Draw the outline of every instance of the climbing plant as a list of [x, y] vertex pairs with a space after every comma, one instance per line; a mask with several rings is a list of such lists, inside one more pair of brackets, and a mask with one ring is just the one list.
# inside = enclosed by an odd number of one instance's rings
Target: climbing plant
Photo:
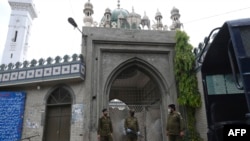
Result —
[[195, 128], [195, 112], [197, 107], [198, 109], [201, 105], [201, 99], [200, 94], [198, 88], [197, 80], [195, 70], [194, 72], [195, 62], [195, 57], [192, 51], [193, 48], [191, 44], [188, 43], [189, 39], [189, 36], [183, 31], [178, 30], [175, 37], [176, 41], [175, 51], [174, 64], [174, 69], [176, 81], [177, 90], [178, 94], [178, 103], [184, 107], [187, 113], [187, 130], [185, 138], [185, 140], [192, 141], [200, 141], [201, 139], [198, 133]]

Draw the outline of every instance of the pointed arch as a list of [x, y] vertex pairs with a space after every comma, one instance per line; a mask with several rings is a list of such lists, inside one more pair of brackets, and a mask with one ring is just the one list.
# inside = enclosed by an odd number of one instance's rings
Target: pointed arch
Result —
[[130, 59], [129, 59], [117, 66], [111, 73], [107, 79], [107, 80], [104, 87], [104, 94], [108, 94], [110, 93], [110, 89], [113, 82], [121, 72], [122, 72], [126, 69], [130, 67], [135, 66], [149, 76], [156, 82], [159, 87], [161, 95], [162, 94], [167, 94], [168, 92], [167, 88], [169, 88], [169, 85], [164, 78], [160, 72], [152, 65], [144, 60], [141, 59], [137, 57], [135, 57]]
[[[114, 138], [117, 140], [121, 140], [121, 133], [116, 131], [119, 131], [121, 129], [129, 109], [134, 109], [136, 113], [137, 118], [140, 120], [139, 127], [144, 140], [150, 139], [163, 140], [163, 136], [165, 132], [164, 124], [165, 114], [166, 101], [170, 95], [166, 95], [169, 91], [169, 86], [161, 73], [151, 64], [146, 61], [136, 57], [130, 59], [125, 61], [119, 65], [112, 71], [107, 80], [105, 84], [103, 96], [103, 104], [107, 104], [107, 102], [110, 109], [110, 115], [113, 119], [114, 123], [119, 126], [114, 127]], [[121, 101], [124, 103], [116, 103], [111, 99], [116, 99]], [[101, 105], [106, 107], [107, 105]]]

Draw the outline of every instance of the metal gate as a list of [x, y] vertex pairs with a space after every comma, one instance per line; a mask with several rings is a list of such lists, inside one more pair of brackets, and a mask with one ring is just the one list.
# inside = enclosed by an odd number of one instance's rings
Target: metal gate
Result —
[[139, 124], [140, 136], [138, 137], [138, 141], [162, 141], [163, 139], [163, 135], [162, 118], [161, 109], [159, 105], [118, 105], [110, 104], [109, 113], [110, 111], [110, 116], [112, 120], [114, 131], [113, 135], [114, 139], [114, 141], [126, 141], [126, 138], [124, 128], [124, 124], [125, 118], [129, 116], [129, 109], [135, 109], [135, 117], [137, 117]]
[[113, 82], [110, 89], [109, 98], [110, 115], [113, 123], [114, 133], [114, 141], [125, 141], [124, 124], [125, 118], [129, 116], [129, 109], [135, 109], [135, 115], [138, 119], [139, 123], [139, 127], [141, 135], [138, 139], [138, 141], [163, 141], [163, 128], [161, 104], [161, 96], [158, 85], [152, 78], [150, 72], [146, 73], [144, 69], [137, 66], [138, 65], [134, 65], [127, 68], [121, 72], [117, 76]]

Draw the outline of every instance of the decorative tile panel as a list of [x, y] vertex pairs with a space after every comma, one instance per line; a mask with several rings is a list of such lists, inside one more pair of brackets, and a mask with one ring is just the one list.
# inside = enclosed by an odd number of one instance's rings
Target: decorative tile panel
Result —
[[69, 74], [70, 72], [70, 65], [65, 65], [67, 66], [62, 66], [62, 74]]
[[7, 73], [3, 74], [3, 79], [1, 80], [5, 81], [9, 81], [10, 77], [10, 73]]
[[56, 66], [58, 67], [53, 67], [53, 75], [60, 75], [61, 73], [61, 66]]
[[80, 71], [79, 66], [79, 64], [74, 64], [72, 65], [71, 66], [71, 73], [76, 73]]
[[18, 76], [18, 72], [12, 72], [11, 75], [10, 80], [17, 80]]
[[27, 71], [27, 78], [34, 78], [35, 74], [35, 70], [31, 70]]
[[27, 78], [26, 77], [26, 71], [20, 71], [18, 77], [19, 80]]
[[43, 75], [43, 69], [36, 69], [35, 74], [36, 79], [38, 77], [42, 77]]
[[[40, 59], [39, 64], [33, 63], [30, 66], [29, 62], [25, 61], [23, 67], [18, 66], [20, 67], [16, 68], [13, 63], [13, 67], [9, 65], [8, 66], [4, 65], [4, 64], [0, 66], [0, 88], [1, 86], [14, 85], [23, 84], [24, 81], [26, 85], [27, 84], [37, 82], [42, 82], [58, 80], [75, 79], [79, 79], [84, 80], [85, 74], [85, 64], [84, 64], [82, 55], [78, 56], [75, 54], [71, 57], [74, 58], [70, 61], [69, 62], [70, 57], [69, 56], [65, 56], [64, 58], [64, 62], [60, 62], [61, 59], [57, 57], [57, 60], [55, 64], [51, 63], [53, 59], [51, 57], [49, 63], [47, 58], [46, 62], [45, 60], [41, 60]], [[31, 61], [34, 62], [36, 61]], [[16, 69], [11, 69], [14, 68]]]
[[45, 68], [44, 71], [44, 76], [51, 76], [52, 74], [52, 68]]
[[81, 72], [84, 76], [85, 72], [85, 68], [82, 64], [81, 66]]

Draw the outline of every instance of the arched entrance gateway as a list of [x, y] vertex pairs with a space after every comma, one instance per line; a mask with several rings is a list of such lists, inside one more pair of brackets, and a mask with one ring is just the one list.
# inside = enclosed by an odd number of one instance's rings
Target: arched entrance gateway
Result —
[[[102, 109], [109, 107], [109, 111], [113, 124], [114, 132], [114, 137], [116, 141], [124, 141], [123, 129], [124, 121], [128, 114], [128, 110], [133, 107], [136, 111], [135, 115], [139, 118], [140, 129], [142, 136], [139, 140], [144, 141], [166, 141], [165, 130], [167, 111], [167, 105], [171, 103], [175, 103], [177, 95], [176, 90], [173, 66], [174, 49], [175, 41], [175, 31], [164, 31], [160, 32], [152, 31], [128, 30], [116, 30], [101, 28], [83, 28], [84, 33], [88, 36], [86, 41], [86, 45], [83, 49], [86, 62], [86, 78], [84, 83], [85, 93], [89, 95], [90, 100], [89, 110], [90, 116], [89, 121], [91, 134], [90, 139], [92, 141], [96, 141], [96, 133], [98, 125], [98, 120], [102, 115]], [[122, 103], [118, 103], [120, 100]]]
[[140, 141], [148, 141], [152, 140], [157, 141], [162, 141], [165, 135], [164, 127], [163, 126], [165, 121], [162, 110], [162, 98], [159, 84], [157, 83], [156, 78], [153, 77], [152, 72], [149, 72], [145, 65], [142, 65], [134, 62], [134, 63], [129, 64], [117, 71], [111, 83], [109, 94], [109, 103], [110, 115], [113, 122], [114, 134], [114, 139], [121, 141], [125, 140], [124, 131], [123, 126], [124, 128], [124, 121], [128, 114], [129, 109], [133, 108], [136, 112], [135, 115], [139, 121], [139, 126], [141, 135], [139, 138]]

